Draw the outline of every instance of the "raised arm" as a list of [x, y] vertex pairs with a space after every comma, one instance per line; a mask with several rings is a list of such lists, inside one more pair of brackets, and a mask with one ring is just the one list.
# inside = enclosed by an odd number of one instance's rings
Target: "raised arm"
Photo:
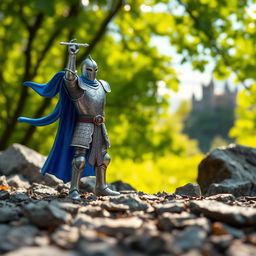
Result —
[[[68, 56], [68, 61], [67, 65], [65, 69], [65, 79], [69, 81], [72, 81], [76, 79], [77, 78], [76, 73], [76, 55], [79, 51], [79, 46], [75, 45], [69, 45], [68, 48], [69, 55]], [[76, 41], [76, 39], [73, 39], [69, 42], [72, 43]]]
[[65, 86], [71, 99], [75, 100], [81, 97], [83, 93], [83, 91], [78, 85], [78, 81], [76, 73], [76, 55], [79, 51], [79, 47], [77, 44], [73, 45], [75, 44], [71, 45], [77, 40], [74, 39], [70, 41], [70, 45], [68, 45], [68, 60], [67, 65], [65, 69], [64, 82], [65, 80]]

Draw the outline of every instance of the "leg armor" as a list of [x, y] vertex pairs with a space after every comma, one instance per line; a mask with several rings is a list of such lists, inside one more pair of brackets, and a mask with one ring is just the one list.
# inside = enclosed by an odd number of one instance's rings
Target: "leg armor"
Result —
[[80, 199], [79, 192], [79, 184], [82, 173], [83, 173], [86, 162], [86, 156], [87, 150], [84, 148], [75, 147], [75, 152], [74, 157], [72, 163], [72, 174], [71, 185], [69, 195], [70, 193], [70, 198], [75, 199]]
[[110, 157], [108, 153], [107, 152], [104, 156], [104, 160], [102, 165], [98, 166], [95, 167], [96, 176], [96, 180], [95, 193], [97, 196], [113, 196], [118, 195], [121, 193], [114, 191], [113, 191], [109, 188], [108, 187], [106, 183], [106, 169], [110, 162]]

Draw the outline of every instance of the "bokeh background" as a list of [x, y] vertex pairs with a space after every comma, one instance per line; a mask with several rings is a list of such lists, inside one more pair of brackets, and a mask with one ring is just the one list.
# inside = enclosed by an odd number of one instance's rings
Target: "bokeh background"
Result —
[[[60, 41], [68, 41], [73, 38], [82, 43], [89, 43], [91, 47], [81, 48], [77, 60], [78, 71], [83, 59], [90, 53], [99, 65], [98, 78], [108, 81], [112, 88], [112, 93], [108, 95], [106, 110], [107, 125], [112, 145], [110, 152], [112, 160], [108, 173], [108, 182], [120, 179], [145, 192], [155, 193], [159, 191], [172, 192], [177, 186], [196, 181], [197, 167], [206, 152], [213, 148], [233, 142], [254, 146], [256, 141], [256, 86], [255, 82], [256, 48], [256, 6], [252, 0], [126, 0], [93, 1], [85, 0], [1, 0], [0, 6], [0, 150], [4, 150], [13, 143], [21, 143], [47, 155], [51, 149], [58, 124], [37, 128], [17, 121], [17, 116], [41, 117], [51, 112], [58, 99], [43, 99], [30, 89], [21, 85], [25, 81], [30, 80], [40, 83], [45, 83], [57, 72], [64, 69], [67, 61], [67, 48], [59, 44]], [[214, 87], [210, 82], [201, 101], [194, 96], [178, 102], [176, 97], [181, 89], [190, 92], [191, 71], [203, 75], [208, 72], [216, 83], [225, 88], [222, 100], [217, 100]], [[228, 90], [228, 85], [218, 81], [228, 81], [234, 88]], [[230, 104], [226, 104], [229, 94], [234, 94]], [[188, 64], [192, 67], [190, 71], [180, 68]], [[187, 79], [187, 84], [181, 83], [181, 76]]]

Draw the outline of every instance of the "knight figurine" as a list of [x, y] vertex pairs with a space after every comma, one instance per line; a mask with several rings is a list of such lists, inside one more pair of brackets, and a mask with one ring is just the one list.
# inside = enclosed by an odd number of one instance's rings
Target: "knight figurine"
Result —
[[111, 92], [109, 84], [105, 81], [96, 79], [98, 68], [97, 64], [89, 55], [82, 63], [81, 68], [82, 76], [76, 75], [76, 56], [79, 51], [79, 44], [75, 43], [75, 40], [71, 40], [68, 44], [68, 62], [64, 73], [63, 71], [56, 74], [49, 83], [42, 85], [30, 82], [25, 82], [25, 85], [30, 86], [42, 96], [47, 97], [52, 97], [59, 93], [60, 97], [59, 101], [54, 111], [48, 116], [43, 118], [35, 119], [20, 117], [18, 120], [22, 122], [27, 122], [36, 126], [47, 125], [60, 119], [57, 135], [52, 149], [42, 169], [43, 174], [48, 173], [53, 174], [65, 182], [71, 179], [71, 183], [69, 195], [72, 199], [80, 199], [79, 190], [79, 183], [82, 176], [96, 175], [96, 183], [94, 191], [97, 196], [115, 195], [119, 195], [119, 192], [114, 191], [109, 188], [106, 183], [106, 170], [110, 162], [110, 157], [107, 151], [110, 145], [105, 123], [104, 109], [106, 100], [107, 93]]

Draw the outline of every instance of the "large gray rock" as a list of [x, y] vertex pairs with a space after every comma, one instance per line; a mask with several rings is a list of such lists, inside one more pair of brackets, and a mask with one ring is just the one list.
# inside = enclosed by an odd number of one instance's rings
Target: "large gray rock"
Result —
[[50, 186], [54, 186], [58, 185], [62, 181], [51, 175], [47, 174], [44, 177], [40, 172], [40, 171], [46, 159], [46, 157], [27, 147], [19, 144], [14, 144], [11, 146], [0, 155], [0, 173], [7, 176], [14, 174], [19, 174], [26, 178], [30, 183], [37, 182], [43, 183]]
[[227, 147], [223, 148], [218, 148], [213, 151], [206, 156], [200, 164], [198, 170], [198, 176], [197, 181], [200, 186], [202, 193], [206, 195], [212, 195], [222, 193], [229, 193], [238, 196], [248, 195], [249, 196], [256, 196], [256, 149], [234, 144], [232, 144]]
[[36, 179], [41, 168], [46, 159], [46, 158], [35, 151], [24, 146], [19, 144], [14, 144], [11, 146], [0, 155], [0, 169], [1, 173], [8, 176], [14, 173], [21, 173], [26, 177], [32, 179]]

